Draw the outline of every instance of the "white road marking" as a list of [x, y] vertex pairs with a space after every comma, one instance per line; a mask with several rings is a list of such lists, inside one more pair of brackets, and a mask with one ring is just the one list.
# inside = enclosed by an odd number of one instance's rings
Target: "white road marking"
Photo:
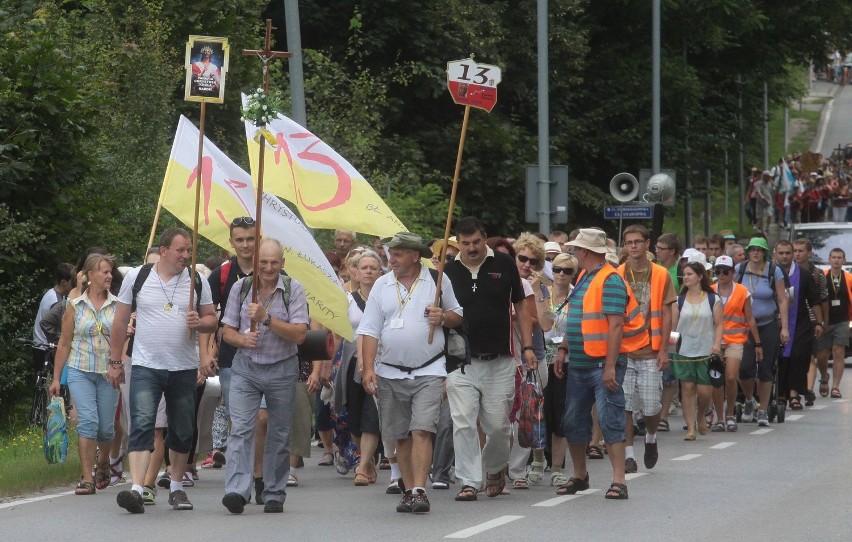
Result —
[[836, 403], [843, 403], [847, 401], [847, 399], [835, 399], [831, 402]]
[[559, 496], [531, 505], [535, 507], [551, 507], [556, 506], [574, 499], [600, 491], [601, 489], [591, 488], [587, 490], [581, 491], [575, 494]]
[[771, 428], [762, 428], [751, 432], [750, 434], [755, 435], [759, 435], [766, 434], [774, 430]]
[[817, 405], [810, 407], [809, 408], [813, 410], [821, 410], [827, 408], [828, 405], [822, 404], [821, 405]]
[[21, 505], [27, 504], [44, 500], [48, 500], [61, 497], [72, 495], [74, 494], [74, 490], [60, 493], [48, 495], [13, 501], [6, 503], [0, 504], [0, 510], [10, 508]]
[[445, 536], [445, 538], [456, 539], [465, 539], [480, 533], [500, 526], [523, 518], [525, 516], [505, 515], [486, 522]]
[[639, 472], [635, 473], [631, 473], [625, 474], [625, 479], [628, 481], [635, 479], [648, 474], [647, 472]]
[[709, 448], [712, 449], [716, 449], [718, 450], [725, 449], [732, 446], [736, 444], [736, 442], [721, 442]]
[[674, 458], [672, 458], [672, 461], [686, 461], [694, 459], [702, 456], [702, 454], [688, 454]]
[[799, 420], [805, 416], [801, 414], [793, 414], [791, 415], [787, 415], [785, 418], [786, 421], [795, 421]]
[[822, 152], [823, 145], [827, 129], [831, 115], [834, 101], [832, 98], [828, 102], [825, 107], [825, 114], [821, 128], [817, 146], [814, 152]]

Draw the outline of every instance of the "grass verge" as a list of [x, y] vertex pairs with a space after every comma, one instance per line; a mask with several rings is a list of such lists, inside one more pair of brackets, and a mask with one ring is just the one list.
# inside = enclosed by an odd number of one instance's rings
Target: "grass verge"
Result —
[[[79, 479], [80, 471], [76, 431], [69, 427], [69, 445], [65, 464], [52, 465], [48, 464], [43, 453], [43, 433], [41, 429], [33, 426], [13, 427], [0, 436], [0, 499], [5, 499], [57, 487], [66, 486], [70, 489], [71, 485]], [[26, 419], [23, 413], [18, 419]]]

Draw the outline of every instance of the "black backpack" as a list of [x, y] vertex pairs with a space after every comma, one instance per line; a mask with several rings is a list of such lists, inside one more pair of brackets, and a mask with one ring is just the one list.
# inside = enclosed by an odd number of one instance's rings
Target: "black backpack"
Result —
[[[682, 312], [686, 297], [686, 292], [683, 292], [677, 295], [677, 301], [678, 309]], [[717, 298], [717, 294], [713, 292], [708, 292], [708, 301], [710, 305], [711, 313], [714, 307]]]
[[[778, 267], [771, 259], [768, 263], [768, 276], [766, 277], [749, 273], [750, 275], [768, 279], [769, 287], [773, 295], [776, 306], [776, 313], [779, 311], [778, 307], [777, 292], [775, 286], [775, 271]], [[747, 262], [741, 262], [737, 277], [737, 282], [742, 284], [747, 267]], [[791, 285], [789, 277], [785, 269], [780, 267], [783, 276], [785, 291], [789, 291]]]
[[[136, 312], [136, 299], [144, 284], [150, 274], [154, 264], [145, 264], [140, 269], [134, 282], [131, 292], [132, 292], [131, 313]], [[199, 273], [195, 273], [195, 299], [196, 311], [200, 311], [200, 299], [202, 291], [202, 281]], [[135, 335], [129, 339], [127, 350], [127, 356], [132, 355], [133, 344]]]

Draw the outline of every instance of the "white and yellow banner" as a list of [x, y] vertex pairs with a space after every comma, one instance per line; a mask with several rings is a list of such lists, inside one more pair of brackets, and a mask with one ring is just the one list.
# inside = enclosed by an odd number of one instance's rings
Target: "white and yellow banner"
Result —
[[[335, 273], [309, 231], [298, 217], [279, 199], [268, 193], [263, 193], [262, 236], [279, 240], [284, 248], [285, 270], [305, 287], [311, 317], [341, 336], [351, 339], [353, 334], [348, 317], [348, 302]], [[229, 224], [234, 218], [242, 216], [255, 216], [255, 194], [251, 176], [237, 165], [205, 137], [201, 173], [202, 197], [199, 221], [199, 233], [227, 250], [231, 250], [229, 243]], [[161, 198], [163, 206], [190, 228], [193, 224], [199, 131], [191, 121], [181, 115], [165, 176]]]
[[275, 194], [294, 204], [307, 225], [314, 228], [341, 229], [385, 237], [407, 229], [357, 170], [352, 165], [318, 137], [289, 118], [281, 114], [265, 127], [271, 141], [259, 136], [257, 128], [251, 122], [245, 121], [246, 134], [252, 175], [257, 180], [260, 141], [267, 145], [265, 153], [264, 190]]

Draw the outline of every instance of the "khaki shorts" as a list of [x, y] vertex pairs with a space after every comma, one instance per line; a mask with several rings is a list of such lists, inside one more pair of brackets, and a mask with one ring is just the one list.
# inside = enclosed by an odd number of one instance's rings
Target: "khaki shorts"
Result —
[[436, 434], [440, 413], [440, 407], [442, 402], [444, 377], [432, 376], [424, 376], [411, 379], [396, 379], [378, 378], [378, 407], [382, 436], [386, 440], [394, 441], [409, 438], [411, 431], [420, 430]]
[[294, 401], [294, 413], [290, 444], [290, 453], [297, 455], [303, 458], [310, 458], [313, 414], [316, 401], [316, 393], [309, 393], [306, 382], [298, 382], [296, 386]]
[[726, 344], [723, 350], [723, 354], [724, 358], [732, 358], [737, 360], [742, 361], [744, 349], [744, 343], [739, 343], [735, 344]]

